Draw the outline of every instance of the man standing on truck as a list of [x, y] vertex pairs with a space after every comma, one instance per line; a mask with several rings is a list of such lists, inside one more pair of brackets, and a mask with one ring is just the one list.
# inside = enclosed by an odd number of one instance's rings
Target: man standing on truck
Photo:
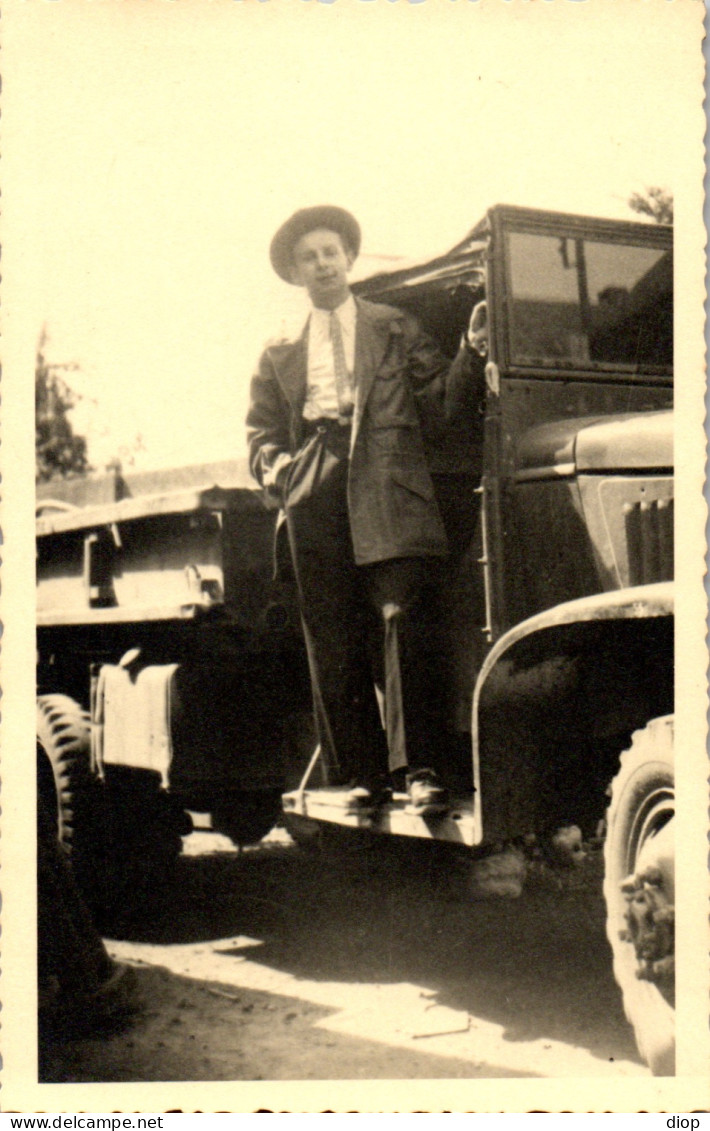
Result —
[[[447, 541], [425, 454], [446, 432], [447, 417], [459, 412], [477, 413], [482, 395], [480, 358], [465, 339], [452, 363], [409, 315], [393, 307], [362, 301], [351, 293], [347, 277], [360, 249], [361, 233], [356, 219], [341, 207], [319, 206], [298, 211], [277, 231], [270, 248], [271, 263], [282, 280], [307, 289], [312, 311], [300, 338], [266, 347], [252, 382], [247, 423], [251, 472], [282, 508], [305, 632], [318, 736], [328, 784], [349, 786], [348, 804], [361, 809], [375, 808], [391, 796], [391, 787], [407, 789], [414, 812], [424, 815], [446, 812], [447, 797], [432, 764], [437, 744], [436, 671], [432, 669], [426, 614], [428, 592], [437, 562], [447, 555]], [[381, 723], [369, 646], [373, 610], [377, 615], [382, 646], [385, 733]], [[282, 520], [277, 531], [277, 554], [284, 529]]]

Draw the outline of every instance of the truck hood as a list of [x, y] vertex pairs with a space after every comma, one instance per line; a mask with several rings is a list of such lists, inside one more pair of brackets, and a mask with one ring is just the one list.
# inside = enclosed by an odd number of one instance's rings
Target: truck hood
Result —
[[518, 473], [548, 471], [552, 474], [572, 474], [576, 471], [628, 471], [673, 468], [673, 414], [670, 409], [639, 414], [622, 414], [613, 416], [580, 418], [558, 421], [535, 428], [526, 434], [518, 450]]

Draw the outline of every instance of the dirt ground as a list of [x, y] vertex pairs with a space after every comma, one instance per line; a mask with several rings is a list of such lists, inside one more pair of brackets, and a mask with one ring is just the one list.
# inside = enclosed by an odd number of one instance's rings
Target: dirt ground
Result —
[[41, 1048], [40, 1071], [43, 1082], [358, 1079], [599, 1076], [645, 1076], [613, 980], [600, 891], [600, 863], [595, 854], [563, 881], [545, 871], [533, 876], [519, 900], [477, 902], [471, 897], [466, 866], [429, 844], [391, 838], [369, 850], [353, 845], [317, 852], [294, 844], [283, 830], [277, 830], [258, 846], [240, 853], [223, 836], [199, 831], [187, 838], [174, 883], [159, 906], [106, 942], [112, 955], [136, 970], [139, 1013], [122, 1030], [82, 1039], [51, 1039]]

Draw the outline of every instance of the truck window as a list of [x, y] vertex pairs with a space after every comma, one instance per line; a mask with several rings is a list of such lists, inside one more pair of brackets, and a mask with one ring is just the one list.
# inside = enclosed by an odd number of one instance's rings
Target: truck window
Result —
[[576, 237], [512, 231], [507, 234], [509, 351], [512, 364], [570, 368], [614, 368], [670, 371], [672, 364], [672, 329], [673, 307], [672, 252], [664, 248]]

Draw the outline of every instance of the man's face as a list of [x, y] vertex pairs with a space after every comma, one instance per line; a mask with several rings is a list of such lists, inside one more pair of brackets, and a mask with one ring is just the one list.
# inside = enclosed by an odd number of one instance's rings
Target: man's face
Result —
[[293, 282], [306, 288], [313, 303], [316, 307], [332, 310], [344, 302], [349, 293], [347, 274], [354, 261], [354, 256], [344, 245], [340, 234], [326, 229], [317, 229], [302, 235], [293, 248]]

